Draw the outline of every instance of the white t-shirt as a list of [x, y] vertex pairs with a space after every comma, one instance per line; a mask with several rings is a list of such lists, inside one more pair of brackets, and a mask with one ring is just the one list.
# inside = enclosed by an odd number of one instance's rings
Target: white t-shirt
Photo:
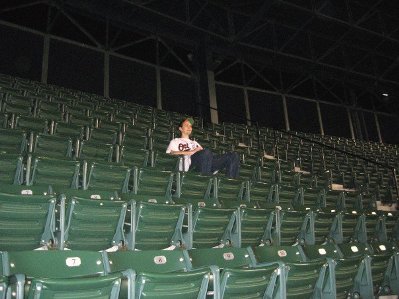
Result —
[[[171, 153], [171, 151], [188, 151], [193, 150], [198, 147], [200, 147], [199, 143], [195, 141], [191, 140], [187, 138], [176, 138], [172, 140], [171, 140], [168, 147], [166, 151], [167, 154]], [[188, 171], [191, 164], [191, 156], [189, 155], [185, 155], [183, 156], [184, 160], [184, 171]], [[183, 167], [182, 163], [180, 163], [179, 170], [182, 171]]]

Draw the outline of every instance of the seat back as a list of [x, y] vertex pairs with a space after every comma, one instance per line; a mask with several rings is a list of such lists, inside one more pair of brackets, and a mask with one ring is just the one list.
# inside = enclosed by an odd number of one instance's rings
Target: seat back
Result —
[[30, 250], [43, 246], [47, 246], [51, 247], [55, 241], [55, 214], [56, 198], [53, 196], [29, 195], [21, 195], [0, 193], [0, 250], [7, 251]]
[[239, 242], [239, 247], [253, 246], [257, 246], [263, 244], [267, 245], [271, 244], [271, 239], [275, 229], [276, 229], [276, 213], [274, 209], [258, 209], [242, 207], [240, 210], [240, 224], [241, 232]]
[[50, 185], [52, 191], [57, 192], [66, 189], [78, 189], [79, 183], [80, 162], [76, 161], [59, 159], [54, 159], [43, 157], [36, 157], [28, 156], [26, 180], [28, 186], [42, 186], [47, 189]]
[[23, 156], [18, 154], [14, 154], [0, 153], [0, 185], [4, 186], [5, 185], [19, 185], [23, 183]]
[[188, 251], [192, 265], [195, 268], [206, 266], [216, 265], [222, 270], [226, 268], [248, 268], [255, 265], [255, 261], [253, 253], [250, 247], [245, 248], [226, 247], [222, 248], [211, 248], [193, 249]]
[[3, 253], [3, 259], [8, 263], [4, 266], [6, 275], [14, 275], [23, 274], [25, 277], [25, 295], [19, 298], [54, 298], [67, 296], [77, 298], [98, 297], [100, 293], [109, 298], [118, 298], [119, 290], [123, 278], [127, 279], [129, 287], [127, 298], [133, 298], [133, 286], [134, 272], [130, 270], [114, 273], [110, 275], [107, 274], [108, 264], [107, 256], [104, 252], [88, 251], [79, 251], [62, 250], [58, 251], [27, 251]]
[[174, 180], [174, 173], [167, 171], [161, 171], [153, 169], [147, 168], [143, 168], [133, 167], [133, 198], [140, 201], [146, 201], [164, 203], [170, 203], [172, 199], [172, 191]]
[[102, 164], [94, 162], [89, 165], [86, 187], [85, 185], [83, 189], [99, 190], [116, 191], [122, 193], [127, 193], [129, 190], [129, 185], [131, 178], [131, 168], [125, 166], [110, 164]]
[[216, 198], [215, 188], [216, 184], [216, 177], [201, 175], [196, 173], [188, 172], [178, 172], [176, 175], [176, 182], [178, 189], [174, 196], [174, 201], [181, 203], [190, 203], [194, 206], [199, 206], [203, 207], [210, 206], [220, 206]]
[[158, 273], [183, 272], [188, 272], [191, 268], [191, 263], [188, 254], [186, 250], [154, 250], [132, 251], [127, 251], [108, 252], [108, 256], [110, 267], [110, 271], [113, 272], [122, 271], [128, 269], [134, 269], [137, 273], [146, 272]]
[[274, 264], [267, 265], [257, 268], [250, 269], [226, 268], [223, 271], [220, 278], [220, 298], [277, 298], [281, 299], [286, 298], [285, 293], [286, 295], [285, 271], [284, 267], [277, 263], [272, 263]]
[[[218, 298], [219, 294], [219, 269], [214, 266], [201, 268], [188, 272], [158, 273], [144, 271], [136, 276], [136, 298], [151, 298], [180, 299], [192, 298], [203, 299], [207, 298], [207, 293], [209, 292]], [[211, 286], [211, 280], [213, 280], [213, 284]]]
[[6, 129], [0, 128], [0, 152], [12, 154], [22, 154], [26, 153], [27, 149], [27, 133], [24, 131], [19, 131], [8, 129]]
[[[141, 250], [150, 249], [161, 249], [173, 246], [190, 246], [185, 241], [183, 237], [182, 230], [184, 217], [187, 209], [188, 216], [191, 214], [191, 207], [182, 205], [175, 205], [159, 204], [144, 202], [139, 202], [131, 201], [130, 224], [130, 228], [127, 237], [128, 247], [132, 250], [137, 249]], [[189, 222], [189, 227], [191, 227], [191, 223]]]
[[120, 201], [98, 200], [91, 200], [73, 197], [68, 201], [67, 208], [65, 232], [61, 234], [60, 245], [60, 250], [64, 248], [82, 250], [104, 250], [114, 246], [124, 246], [125, 240], [123, 229], [123, 225], [127, 208], [127, 203]]
[[68, 159], [72, 158], [72, 154], [73, 144], [71, 137], [64, 137], [53, 135], [37, 134], [34, 140], [33, 153], [37, 156], [48, 157], [62, 159]]
[[223, 245], [232, 245], [236, 247], [238, 246], [239, 224], [239, 209], [209, 208], [197, 207], [194, 212], [192, 230], [192, 236], [193, 240], [192, 247], [195, 248], [213, 247]]

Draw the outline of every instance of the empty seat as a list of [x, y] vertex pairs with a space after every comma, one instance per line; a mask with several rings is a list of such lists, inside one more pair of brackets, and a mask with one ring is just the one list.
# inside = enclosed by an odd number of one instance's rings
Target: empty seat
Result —
[[16, 131], [9, 129], [4, 129], [0, 128], [0, 152], [4, 153], [17, 154], [22, 154], [26, 153], [27, 149], [27, 136], [26, 132], [22, 131]]
[[255, 182], [253, 181], [249, 183], [249, 188], [247, 188], [245, 197], [249, 200], [249, 203], [251, 207], [258, 207], [263, 208], [271, 204], [273, 200], [275, 187], [277, 185], [273, 185], [269, 183], [263, 182]]
[[77, 157], [82, 160], [85, 160], [89, 162], [93, 161], [100, 162], [111, 162], [113, 161], [114, 153], [114, 145], [112, 144], [105, 144], [99, 143], [95, 141], [82, 141], [79, 147], [79, 151]]
[[192, 266], [195, 268], [206, 266], [216, 265], [222, 270], [226, 268], [246, 268], [255, 266], [255, 262], [252, 250], [249, 247], [247, 248], [223, 247], [225, 248], [213, 248], [193, 249], [188, 251]]
[[87, 174], [87, 183], [84, 187], [85, 190], [89, 189], [99, 191], [113, 191], [123, 193], [128, 193], [131, 179], [131, 168], [125, 166], [113, 164], [104, 164], [93, 162], [88, 167], [88, 172], [83, 174], [85, 177]]
[[[132, 269], [136, 271], [136, 273], [143, 272], [163, 273], [178, 272], [176, 271], [186, 272], [191, 270], [191, 263], [186, 250], [133, 250], [135, 251], [130, 250], [126, 251], [109, 252], [108, 254], [109, 263], [111, 272], [116, 272], [128, 269]], [[193, 266], [197, 269], [197, 265]]]
[[44, 246], [49, 247], [53, 247], [56, 240], [55, 235], [56, 226], [55, 219], [55, 214], [56, 198], [52, 196], [18, 195], [0, 193], [0, 250], [5, 251], [30, 250]]
[[244, 192], [248, 187], [249, 182], [244, 180], [227, 178], [225, 177], [218, 177], [216, 183], [217, 181], [216, 188], [216, 196], [219, 203], [224, 207], [238, 207], [245, 202], [243, 200]]
[[192, 226], [192, 231], [188, 231], [187, 233], [192, 235], [192, 248], [198, 248], [211, 247], [227, 245], [238, 246], [238, 229], [237, 225], [239, 218], [239, 211], [235, 209], [213, 208], [197, 207], [194, 211]]
[[120, 159], [120, 163], [126, 166], [131, 167], [135, 166], [141, 168], [141, 167], [145, 167], [149, 165], [150, 158], [149, 151], [145, 149], [132, 147], [127, 145], [123, 145], [125, 146], [120, 147], [120, 153], [119, 155]]
[[265, 265], [261, 267], [249, 269], [227, 268], [224, 269], [220, 278], [220, 298], [285, 298], [286, 291], [285, 278], [285, 273], [282, 266], [281, 267], [277, 262], [269, 265]]
[[25, 130], [28, 132], [44, 133], [45, 134], [49, 133], [50, 125], [50, 121], [49, 121], [45, 119], [38, 118], [18, 115], [15, 120], [15, 128], [21, 130]]
[[366, 242], [367, 238], [365, 222], [365, 216], [361, 215], [339, 212], [335, 217], [331, 227], [330, 234], [331, 238], [338, 244], [352, 241]]
[[23, 157], [18, 154], [6, 154], [0, 153], [0, 185], [4, 187], [6, 185], [18, 185], [22, 184], [24, 179], [23, 176]]
[[310, 218], [307, 212], [298, 211], [278, 210], [277, 222], [276, 229], [273, 234], [272, 239], [273, 244], [278, 245], [292, 245], [298, 242], [303, 244], [306, 240], [306, 235], [309, 224]]
[[183, 237], [182, 232], [183, 222], [186, 210], [189, 209], [188, 214], [192, 210], [182, 205], [174, 205], [158, 204], [143, 202], [138, 202], [132, 201], [131, 204], [130, 217], [127, 229], [127, 242], [128, 248], [132, 250], [136, 249], [140, 250], [153, 249], [163, 249], [172, 246], [190, 246], [190, 239], [187, 239], [187, 245]]
[[314, 243], [311, 242], [307, 244], [319, 244], [319, 245], [331, 240], [331, 233], [330, 233], [332, 225], [336, 215], [335, 213], [328, 213], [320, 211], [316, 212], [311, 212], [313, 217], [312, 218], [314, 234]]
[[373, 249], [373, 253], [371, 256], [371, 270], [373, 283], [374, 293], [377, 296], [399, 295], [399, 253], [397, 250], [396, 246], [392, 246], [392, 244], [382, 242], [372, 244]]
[[[189, 272], [157, 273], [145, 271], [137, 274], [136, 279], [136, 298], [151, 298], [180, 299], [192, 298], [203, 299], [207, 298], [207, 293], [214, 295], [217, 299], [219, 296], [219, 286], [217, 282], [219, 281], [219, 268], [212, 266], [203, 268], [195, 269]], [[212, 280], [214, 284], [210, 284]]]
[[276, 213], [274, 210], [258, 209], [242, 207], [240, 210], [240, 232], [241, 230], [240, 238], [239, 247], [254, 246], [258, 246], [264, 244], [271, 244], [271, 240], [273, 233], [276, 228]]
[[79, 182], [80, 162], [70, 160], [54, 159], [42, 157], [34, 157], [28, 156], [26, 182], [28, 186], [42, 187], [43, 191], [47, 190], [58, 193], [62, 190], [71, 188], [76, 190], [79, 186]]
[[373, 289], [373, 285], [371, 273], [371, 259], [368, 255], [364, 256], [364, 251], [360, 250], [361, 247], [356, 246], [356, 244], [345, 245], [350, 247], [351, 253], [347, 250], [345, 252], [345, 257], [340, 259], [336, 259], [335, 273], [336, 287], [336, 298], [348, 298], [348, 296], [352, 297], [356, 296], [360, 298], [374, 298]]
[[37, 156], [48, 157], [62, 159], [72, 159], [73, 143], [71, 137], [64, 137], [52, 135], [38, 134], [34, 139], [34, 143], [32, 152]]
[[177, 191], [174, 195], [174, 201], [180, 203], [190, 203], [196, 206], [219, 206], [216, 196], [215, 191], [216, 177], [211, 176], [207, 176], [189, 172], [180, 172], [176, 174]]
[[127, 203], [119, 201], [95, 200], [91, 200], [79, 198], [72, 198], [68, 203], [67, 208], [65, 230], [61, 230], [59, 245], [62, 250], [63, 248], [82, 250], [104, 250], [113, 247], [121, 247], [125, 245], [125, 239], [123, 229], [123, 225], [127, 208]]
[[[17, 290], [17, 299], [28, 298], [78, 298], [82, 299], [87, 298], [118, 298], [118, 296], [122, 279], [126, 279], [128, 287], [127, 298], [134, 298], [134, 271], [128, 270], [107, 274], [108, 262], [105, 253], [92, 251], [23, 251], [21, 252], [13, 252], [3, 253], [3, 259], [7, 261], [5, 268], [5, 274], [14, 278], [20, 278], [22, 274], [24, 278], [23, 282], [18, 280], [16, 288], [11, 289], [10, 292]], [[18, 292], [19, 284], [24, 284], [25, 288]]]
[[164, 203], [168, 203], [172, 202], [172, 194], [174, 187], [174, 173], [167, 171], [160, 171], [155, 169], [147, 168], [143, 168], [133, 167], [133, 189], [129, 197], [130, 199], [134, 199], [138, 201], [144, 201]]

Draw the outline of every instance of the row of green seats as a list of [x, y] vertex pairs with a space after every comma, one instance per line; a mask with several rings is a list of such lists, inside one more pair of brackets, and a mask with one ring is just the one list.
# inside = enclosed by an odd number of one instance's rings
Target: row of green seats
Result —
[[361, 243], [395, 241], [399, 240], [399, 224], [398, 215], [381, 214], [369, 215], [358, 215], [339, 213], [335, 214], [309, 211], [295, 211], [272, 209], [193, 207], [189, 204], [160, 204], [138, 201], [132, 200], [128, 201], [79, 198], [71, 194], [65, 200], [65, 194], [58, 197], [51, 195], [18, 195], [1, 193], [0, 198], [0, 250], [30, 250], [40, 248], [46, 248], [94, 250], [104, 250], [108, 248], [136, 250], [162, 249], [171, 247], [194, 248], [209, 248], [221, 246], [243, 247], [250, 246], [306, 244], [322, 244], [326, 242], [344, 243], [356, 241]]
[[339, 245], [330, 244], [326, 246], [278, 246], [250, 248], [236, 248], [228, 247], [212, 249], [131, 251], [106, 252], [82, 251], [41, 251], [1, 252], [1, 276], [5, 284], [9, 281], [8, 292], [15, 292], [18, 298], [23, 298], [24, 293], [30, 298], [51, 298], [56, 294], [64, 299], [66, 289], [73, 298], [88, 298], [84, 296], [104, 293], [109, 298], [242, 298], [246, 297], [255, 298], [373, 298], [377, 296], [399, 294], [398, 268], [399, 254], [395, 245], [383, 243], [372, 246], [354, 243]]

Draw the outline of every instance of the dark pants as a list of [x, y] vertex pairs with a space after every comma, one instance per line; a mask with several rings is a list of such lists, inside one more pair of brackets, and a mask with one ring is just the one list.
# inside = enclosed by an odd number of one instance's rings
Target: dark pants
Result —
[[205, 175], [211, 175], [213, 172], [223, 170], [225, 169], [227, 177], [232, 178], [238, 178], [239, 174], [240, 162], [239, 155], [234, 152], [230, 152], [223, 154], [219, 155], [215, 155], [208, 149], [204, 149], [198, 152], [191, 156], [191, 168], [193, 168]]

